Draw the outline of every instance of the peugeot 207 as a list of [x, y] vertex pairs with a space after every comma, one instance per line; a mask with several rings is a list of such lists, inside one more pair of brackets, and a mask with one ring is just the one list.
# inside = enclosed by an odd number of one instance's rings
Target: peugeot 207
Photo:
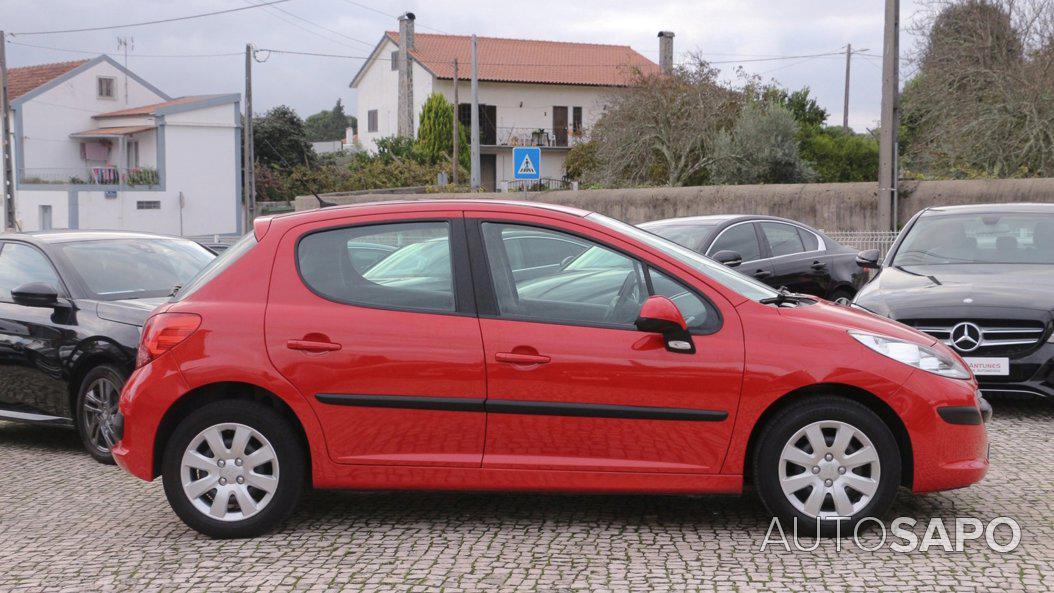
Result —
[[[982, 479], [988, 467], [985, 421], [991, 412], [960, 356], [931, 336], [869, 313], [769, 287], [656, 235], [601, 215], [564, 207], [494, 201], [444, 200], [336, 207], [258, 219], [253, 229], [154, 312], [143, 329], [135, 371], [121, 395], [114, 456], [121, 468], [146, 481], [161, 476], [170, 506], [188, 526], [213, 537], [248, 537], [272, 530], [291, 514], [304, 488], [570, 491], [574, 492], [739, 493], [749, 482], [774, 516], [813, 522], [827, 535], [887, 510], [900, 486], [919, 493], [963, 487]], [[525, 253], [511, 245], [526, 237], [547, 239]], [[383, 257], [358, 257], [363, 246], [388, 246]]]

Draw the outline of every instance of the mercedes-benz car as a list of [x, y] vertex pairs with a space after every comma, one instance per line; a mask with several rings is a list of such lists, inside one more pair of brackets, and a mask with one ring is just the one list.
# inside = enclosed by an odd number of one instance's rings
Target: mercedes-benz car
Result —
[[854, 305], [896, 320], [927, 333], [955, 349], [971, 367], [985, 394], [1029, 394], [1054, 397], [1054, 240], [1054, 204], [993, 204], [932, 208], [921, 211], [907, 224], [880, 266], [875, 252], [861, 254], [862, 264], [881, 268], [875, 278], [857, 294]]
[[166, 301], [175, 286], [189, 280], [216, 256], [200, 244], [180, 238], [138, 233], [90, 231], [55, 231], [38, 233], [0, 234], [0, 420], [49, 424], [76, 428], [88, 452], [99, 462], [112, 463], [111, 449], [115, 440], [112, 423], [116, 415], [118, 397], [128, 375], [132, 372], [141, 326], [154, 307]]

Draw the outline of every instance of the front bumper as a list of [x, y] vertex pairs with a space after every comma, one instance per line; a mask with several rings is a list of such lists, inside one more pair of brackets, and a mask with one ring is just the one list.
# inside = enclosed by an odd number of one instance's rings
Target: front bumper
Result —
[[1006, 376], [978, 376], [977, 380], [983, 393], [987, 396], [1012, 395], [1030, 395], [1054, 398], [1054, 343], [1047, 342], [1035, 351], [1023, 356], [1009, 358], [1010, 373]]

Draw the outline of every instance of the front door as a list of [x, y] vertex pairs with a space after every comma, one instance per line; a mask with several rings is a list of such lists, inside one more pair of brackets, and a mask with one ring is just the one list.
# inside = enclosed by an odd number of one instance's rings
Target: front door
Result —
[[[479, 467], [483, 452], [485, 380], [482, 343], [470, 285], [461, 212], [429, 212], [426, 219], [361, 216], [313, 223], [292, 229], [282, 240], [273, 270], [265, 323], [268, 354], [277, 369], [309, 400], [321, 422], [330, 456], [338, 463], [360, 464]], [[356, 257], [359, 249], [371, 249], [371, 257]], [[377, 262], [378, 246], [390, 254]]]
[[67, 419], [72, 417], [62, 356], [69, 356], [69, 348], [76, 340], [73, 311], [24, 306], [13, 302], [11, 291], [21, 285], [32, 282], [47, 283], [64, 296], [65, 291], [57, 273], [48, 258], [36, 247], [21, 242], [0, 243], [0, 417], [7, 416], [46, 421], [50, 417]]
[[705, 254], [711, 257], [721, 251], [731, 251], [740, 255], [742, 262], [736, 269], [740, 272], [768, 284], [772, 284], [773, 268], [772, 264], [763, 250], [755, 224], [751, 222], [740, 222], [727, 227], [717, 235]]
[[553, 106], [553, 120], [554, 146], [564, 147], [568, 146], [568, 110], [566, 106]]
[[[486, 252], [472, 261], [488, 262], [486, 268], [472, 271], [485, 292], [478, 298], [487, 369], [487, 429], [484, 467], [607, 471], [717, 473], [727, 448], [739, 396], [743, 359], [742, 334], [734, 310], [725, 303], [723, 309], [678, 279], [614, 247], [604, 246], [578, 233], [489, 220], [469, 227], [478, 230], [472, 246]], [[506, 244], [526, 232], [552, 234], [554, 239], [583, 242], [590, 247], [549, 275], [519, 280], [510, 264]], [[687, 354], [668, 352], [660, 335], [638, 332], [633, 325], [643, 301], [650, 293], [670, 296], [681, 309], [693, 331], [698, 352]]]

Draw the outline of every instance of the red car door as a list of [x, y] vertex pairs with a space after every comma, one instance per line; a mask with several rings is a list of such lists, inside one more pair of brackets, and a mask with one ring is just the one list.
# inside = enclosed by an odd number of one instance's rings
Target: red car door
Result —
[[[708, 296], [642, 257], [641, 251], [610, 236], [601, 243], [584, 228], [539, 228], [531, 218], [475, 221], [467, 219], [471, 246], [485, 255], [473, 255], [473, 272], [480, 290], [477, 300], [486, 355], [488, 412], [484, 467], [649, 472], [718, 473], [727, 449], [739, 399], [743, 365], [742, 331], [734, 309], [718, 295]], [[589, 241], [591, 247], [552, 274], [520, 281], [504, 255], [504, 240], [527, 229]], [[678, 305], [692, 330], [697, 352], [688, 354], [667, 351], [662, 336], [637, 331], [633, 324], [648, 294], [668, 295]]]
[[330, 456], [337, 462], [353, 464], [382, 464], [480, 467], [483, 448], [485, 382], [483, 349], [471, 291], [461, 212], [430, 212], [422, 220], [405, 213], [400, 220], [389, 217], [349, 217], [301, 226], [289, 231], [279, 246], [271, 283], [265, 323], [267, 350], [273, 364], [311, 402], [322, 425]]

